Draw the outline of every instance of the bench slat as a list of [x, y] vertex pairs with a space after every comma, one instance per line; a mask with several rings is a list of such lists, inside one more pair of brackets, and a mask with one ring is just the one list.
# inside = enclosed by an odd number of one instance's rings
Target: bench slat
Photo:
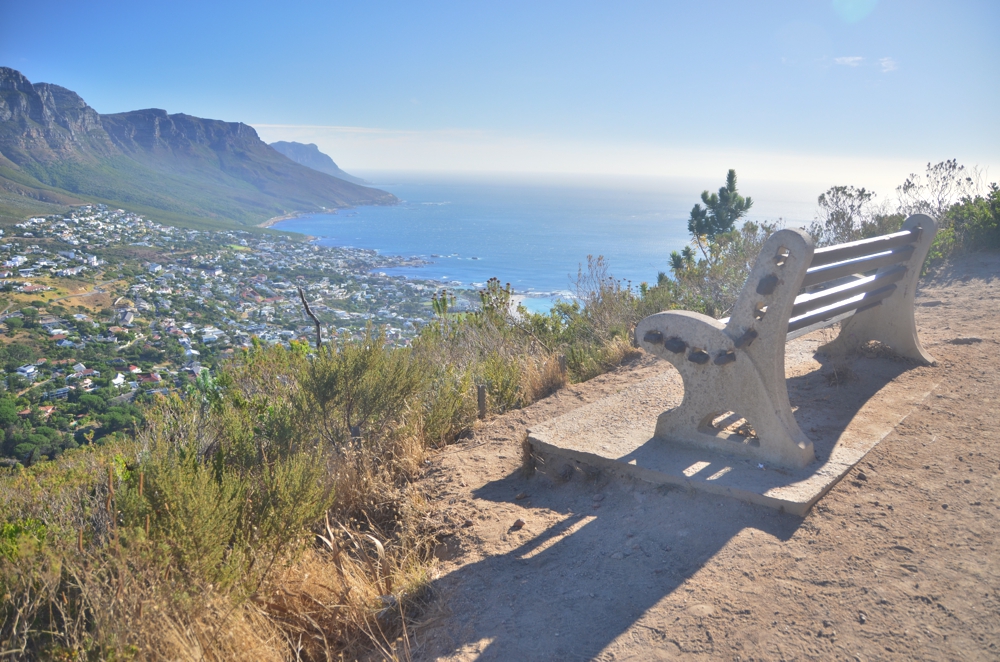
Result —
[[871, 292], [865, 293], [850, 300], [834, 306], [830, 306], [790, 320], [788, 327], [788, 332], [792, 332], [828, 319], [843, 313], [880, 303], [883, 299], [889, 296], [897, 289], [897, 285], [893, 283], [884, 286]]
[[909, 230], [838, 245], [816, 249], [814, 253], [810, 268], [836, 263], [859, 257], [868, 256], [906, 245], [915, 243], [919, 239], [920, 233], [920, 227], [913, 231]]
[[807, 287], [853, 274], [864, 272], [893, 265], [907, 260], [913, 255], [914, 245], [907, 245], [885, 254], [865, 257], [821, 267], [812, 267], [807, 271], [802, 283], [802, 287]]
[[907, 269], [906, 265], [898, 265], [890, 269], [872, 276], [864, 277], [842, 285], [818, 292], [799, 295], [796, 299], [790, 317], [798, 317], [809, 312], [855, 296], [859, 294], [873, 291], [885, 285], [897, 282], [905, 275]]
[[786, 343], [792, 340], [817, 330], [831, 326], [835, 323], [849, 318], [855, 314], [856, 310], [851, 310], [828, 319], [824, 319], [805, 327], [799, 328], [793, 331], [789, 331], [786, 335]]

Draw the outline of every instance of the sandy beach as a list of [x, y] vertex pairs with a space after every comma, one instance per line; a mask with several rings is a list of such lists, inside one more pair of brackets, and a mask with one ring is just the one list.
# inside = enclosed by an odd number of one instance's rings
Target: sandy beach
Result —
[[284, 215], [273, 217], [257, 224], [257, 227], [265, 228], [269, 228], [281, 221], [289, 220], [307, 215], [328, 214], [334, 215], [337, 214], [339, 210], [328, 210], [324, 211], [308, 211], [310, 212], [300, 211], [292, 212]]

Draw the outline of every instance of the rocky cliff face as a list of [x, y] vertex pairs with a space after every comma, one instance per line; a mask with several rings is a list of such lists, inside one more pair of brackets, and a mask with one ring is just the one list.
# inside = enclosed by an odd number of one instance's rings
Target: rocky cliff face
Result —
[[251, 223], [295, 211], [309, 211], [367, 204], [392, 204], [397, 200], [386, 192], [357, 185], [298, 164], [261, 141], [254, 129], [244, 123], [205, 119], [154, 108], [101, 116], [74, 92], [60, 86], [43, 83], [33, 84], [15, 69], [0, 68], [0, 191], [51, 188], [108, 202], [158, 208], [176, 215]]
[[147, 109], [124, 113], [101, 116], [103, 124], [117, 146], [126, 152], [135, 153], [152, 152], [191, 153], [199, 146], [207, 146], [214, 149], [228, 149], [259, 150], [267, 146], [259, 138], [253, 128], [242, 123], [203, 119], [183, 114], [171, 115], [160, 109]]
[[32, 85], [23, 75], [12, 69], [0, 67], [0, 151], [12, 161], [19, 164], [30, 160], [51, 161], [56, 159], [85, 157], [88, 150], [107, 156], [113, 152], [113, 146], [102, 126], [100, 115], [85, 103], [76, 93], [56, 85], [44, 84]]

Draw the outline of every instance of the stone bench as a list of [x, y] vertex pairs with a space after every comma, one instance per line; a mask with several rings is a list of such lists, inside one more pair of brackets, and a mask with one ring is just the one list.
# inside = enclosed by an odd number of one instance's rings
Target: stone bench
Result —
[[[796, 422], [789, 402], [785, 379], [785, 342], [800, 335], [841, 322], [839, 337], [826, 348], [847, 352], [872, 339], [887, 345], [895, 354], [928, 365], [935, 360], [921, 347], [914, 322], [914, 298], [919, 274], [937, 229], [936, 221], [925, 215], [912, 215], [905, 221], [900, 232], [815, 250], [810, 236], [801, 230], [785, 229], [774, 233], [765, 243], [728, 319], [718, 320], [695, 312], [669, 311], [651, 315], [636, 325], [635, 336], [638, 346], [674, 364], [683, 379], [684, 395], [681, 405], [658, 416], [654, 436], [664, 442], [700, 446], [792, 469], [802, 468], [815, 460], [813, 443]], [[755, 435], [720, 434], [718, 420], [727, 417], [731, 420], [745, 419]]]

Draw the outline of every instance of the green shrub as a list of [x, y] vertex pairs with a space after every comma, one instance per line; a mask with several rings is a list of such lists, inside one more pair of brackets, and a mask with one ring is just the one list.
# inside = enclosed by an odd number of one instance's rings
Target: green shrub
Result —
[[965, 250], [971, 251], [984, 250], [994, 250], [1000, 248], [1000, 187], [995, 183], [990, 186], [987, 196], [967, 197], [947, 211], [945, 222], [954, 228], [957, 243]]
[[12, 561], [24, 554], [27, 548], [38, 548], [46, 538], [47, 528], [42, 522], [36, 519], [26, 518], [0, 523], [0, 560]]
[[486, 386], [489, 407], [493, 411], [500, 413], [519, 408], [524, 405], [526, 399], [522, 391], [522, 370], [517, 359], [504, 357], [497, 353], [490, 353], [477, 365], [478, 381]]
[[460, 433], [473, 425], [477, 412], [477, 404], [473, 397], [473, 380], [470, 372], [460, 370], [453, 366], [441, 366], [427, 383], [428, 396], [423, 401], [423, 434], [428, 443], [435, 446], [441, 446], [453, 442]]
[[415, 394], [421, 390], [429, 376], [421, 362], [413, 359], [409, 350], [388, 348], [385, 344], [384, 335], [369, 327], [360, 341], [325, 345], [303, 376], [303, 388], [321, 412], [329, 440], [340, 441], [355, 436], [382, 435], [388, 426], [400, 422], [403, 413]]

